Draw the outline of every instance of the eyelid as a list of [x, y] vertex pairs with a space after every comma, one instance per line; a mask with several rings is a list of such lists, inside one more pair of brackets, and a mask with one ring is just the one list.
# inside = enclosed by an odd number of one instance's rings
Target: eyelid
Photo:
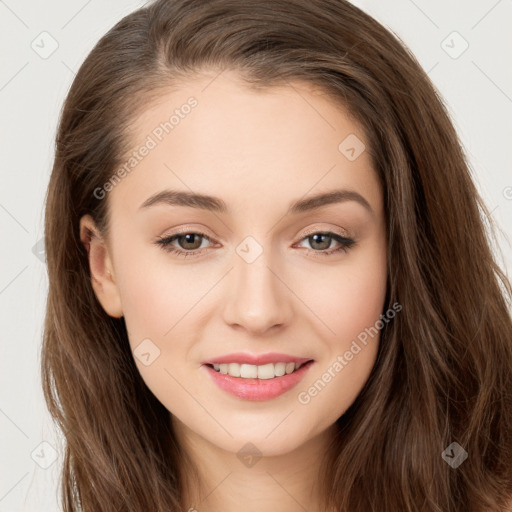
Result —
[[213, 244], [217, 242], [216, 238], [210, 234], [210, 230], [201, 224], [199, 227], [186, 226], [178, 228], [175, 230], [171, 229], [165, 230], [163, 234], [156, 237], [158, 241], [164, 240], [186, 234], [195, 234], [207, 239]]
[[[207, 235], [209, 238], [213, 238], [213, 236], [208, 235], [209, 231], [205, 226], [201, 225], [198, 227], [194, 227], [189, 225], [185, 225], [178, 228], [176, 230], [169, 234], [160, 235], [160, 238], [168, 238], [168, 237], [180, 234], [195, 233], [203, 235]], [[167, 229], [164, 233], [167, 233]]]
[[349, 238], [350, 236], [346, 230], [341, 231], [339, 228], [330, 227], [325, 229], [320, 228], [316, 227], [317, 228], [312, 228], [307, 230], [303, 233], [302, 234], [300, 240], [312, 234], [333, 232], [340, 236], [345, 238]]

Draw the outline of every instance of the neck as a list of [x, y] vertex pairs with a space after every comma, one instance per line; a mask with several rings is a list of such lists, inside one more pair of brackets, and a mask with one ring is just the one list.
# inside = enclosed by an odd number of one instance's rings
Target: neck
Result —
[[199, 436], [171, 414], [173, 430], [188, 463], [182, 467], [182, 510], [189, 512], [216, 512], [220, 510], [224, 512], [239, 512], [241, 504], [245, 512], [255, 512], [263, 510], [267, 512], [295, 512], [302, 509], [312, 512], [320, 511], [323, 502], [319, 486], [324, 472], [323, 457], [326, 452], [335, 432], [335, 425], [288, 453], [273, 456], [257, 455], [250, 455], [250, 450], [235, 452], [227, 451]]

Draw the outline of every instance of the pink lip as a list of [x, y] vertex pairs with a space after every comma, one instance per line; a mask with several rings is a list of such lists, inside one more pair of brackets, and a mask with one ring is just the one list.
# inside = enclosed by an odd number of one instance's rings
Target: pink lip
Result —
[[[283, 394], [298, 384], [304, 377], [314, 362], [311, 360], [292, 373], [270, 379], [259, 379], [257, 378], [247, 379], [239, 377], [235, 377], [215, 371], [212, 366], [202, 365], [213, 380], [221, 389], [234, 396], [245, 400], [260, 401], [271, 399]], [[286, 362], [281, 359], [280, 362]]]
[[288, 354], [276, 353], [269, 353], [256, 355], [247, 353], [232, 353], [204, 361], [202, 364], [211, 364], [234, 363], [257, 365], [262, 365], [270, 363], [277, 363], [282, 362], [287, 363], [292, 362], [300, 364], [311, 360], [311, 358], [306, 358], [296, 357]]

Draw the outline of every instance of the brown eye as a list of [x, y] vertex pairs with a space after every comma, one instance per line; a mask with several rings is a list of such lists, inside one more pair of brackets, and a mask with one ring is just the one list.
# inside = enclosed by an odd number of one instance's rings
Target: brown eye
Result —
[[[328, 256], [341, 251], [346, 252], [356, 243], [355, 240], [345, 237], [333, 232], [318, 232], [316, 233], [310, 234], [302, 239], [303, 241], [307, 241], [311, 248], [311, 249], [305, 248], [316, 255], [316, 254]], [[331, 248], [331, 243], [334, 241], [339, 244], [339, 247]]]
[[181, 235], [175, 238], [178, 242], [179, 246], [183, 249], [194, 250], [200, 248], [203, 236], [197, 233], [186, 233], [188, 234]]
[[331, 242], [334, 239], [330, 235], [322, 233], [318, 233], [308, 237], [310, 244], [313, 249], [321, 250], [325, 250], [330, 248]]
[[161, 238], [155, 243], [161, 246], [165, 251], [177, 254], [179, 256], [185, 257], [198, 255], [203, 252], [201, 245], [204, 240], [210, 241], [209, 237], [202, 233], [190, 232], [182, 233]]

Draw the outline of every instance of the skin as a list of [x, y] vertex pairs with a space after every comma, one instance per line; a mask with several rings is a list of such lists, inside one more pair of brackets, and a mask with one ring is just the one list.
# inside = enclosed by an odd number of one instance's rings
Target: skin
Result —
[[[386, 230], [382, 191], [367, 150], [351, 162], [337, 147], [351, 133], [368, 145], [362, 128], [334, 101], [308, 84], [296, 83], [255, 92], [246, 87], [235, 73], [225, 71], [212, 82], [213, 75], [197, 76], [182, 87], [164, 95], [135, 120], [131, 134], [134, 148], [139, 147], [159, 124], [193, 95], [199, 103], [108, 195], [111, 231], [108, 239], [102, 238], [90, 216], [83, 216], [80, 225], [82, 240], [88, 248], [93, 289], [107, 314], [125, 318], [132, 351], [147, 337], [161, 352], [148, 367], [135, 357], [135, 363], [148, 387], [168, 410], [179, 441], [200, 470], [203, 488], [186, 473], [184, 511], [194, 506], [198, 511], [235, 511], [243, 502], [245, 511], [297, 511], [299, 504], [310, 511], [319, 510], [319, 497], [315, 484], [322, 469], [320, 459], [333, 435], [335, 422], [355, 400], [367, 380], [376, 360], [379, 340], [378, 334], [305, 405], [297, 397], [319, 379], [365, 328], [375, 325], [383, 311], [386, 287]], [[201, 362], [209, 358], [241, 351], [254, 353], [281, 352], [316, 360], [301, 383], [278, 398], [259, 402], [244, 400], [225, 393], [214, 384]], [[162, 204], [139, 210], [146, 198], [167, 188], [222, 197], [230, 213], [217, 213], [185, 206]], [[285, 215], [290, 202], [339, 188], [356, 191], [370, 203], [372, 213], [355, 201], [344, 201], [301, 213]], [[173, 247], [202, 254], [185, 258], [167, 252], [156, 243], [159, 237], [173, 235], [180, 228], [210, 237], [173, 241]], [[314, 242], [308, 234], [330, 231], [355, 240], [353, 247], [327, 256], [319, 254], [341, 246], [334, 238]], [[246, 236], [252, 236], [264, 252], [250, 264], [235, 251]], [[249, 468], [236, 455], [249, 442], [256, 446], [262, 457]]]

